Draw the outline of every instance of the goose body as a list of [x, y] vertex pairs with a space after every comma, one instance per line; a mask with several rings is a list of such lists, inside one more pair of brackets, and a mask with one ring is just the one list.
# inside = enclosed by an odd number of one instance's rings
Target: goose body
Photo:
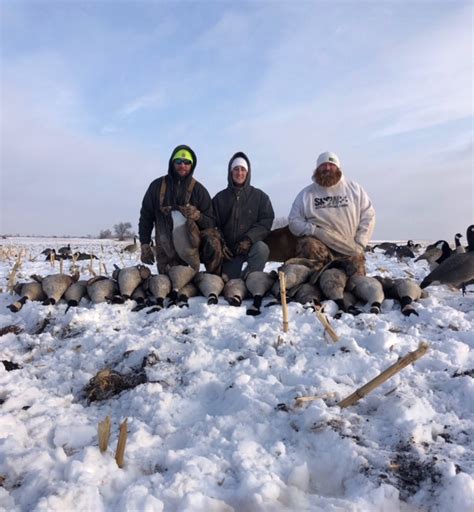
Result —
[[313, 269], [307, 266], [302, 264], [290, 263], [291, 264], [286, 263], [279, 268], [279, 272], [284, 272], [285, 276], [286, 288], [290, 289], [301, 284], [305, 282], [313, 272]]
[[20, 299], [12, 304], [7, 306], [12, 312], [18, 312], [28, 300], [33, 301], [43, 301], [46, 297], [43, 290], [41, 283], [34, 281], [33, 282], [21, 283], [17, 283], [14, 289], [15, 293], [21, 297]]
[[128, 299], [132, 297], [133, 293], [139, 285], [151, 275], [150, 269], [143, 265], [135, 265], [137, 266], [127, 267], [114, 272], [114, 277], [117, 276], [116, 279], [118, 283], [120, 293], [123, 299]]
[[156, 303], [157, 308], [161, 309], [164, 305], [164, 301], [171, 291], [171, 283], [170, 279], [167, 275], [161, 274], [159, 275], [151, 275], [148, 279], [147, 283], [148, 289], [154, 299]]
[[323, 294], [327, 299], [332, 300], [344, 311], [347, 311], [343, 299], [344, 295], [344, 290], [348, 279], [346, 273], [342, 270], [338, 268], [330, 268], [323, 271], [319, 277], [318, 283]]
[[305, 304], [309, 303], [316, 304], [320, 304], [322, 297], [322, 293], [319, 286], [309, 283], [304, 283], [291, 290], [293, 291], [291, 293], [293, 300], [301, 304]]
[[228, 281], [225, 284], [223, 291], [224, 298], [230, 305], [235, 306], [241, 306], [242, 302], [248, 295], [248, 291], [244, 280], [240, 278], [236, 278]]
[[93, 303], [99, 303], [106, 302], [109, 298], [114, 296], [118, 292], [118, 287], [116, 281], [104, 276], [98, 276], [91, 279], [87, 282], [87, 293]]
[[64, 294], [64, 298], [68, 305], [66, 313], [70, 307], [77, 307], [80, 301], [87, 293], [87, 281], [81, 280], [74, 283], [66, 290]]
[[365, 276], [352, 276], [348, 282], [347, 289], [357, 297], [363, 301], [370, 304], [371, 307], [370, 312], [376, 314], [380, 313], [380, 308], [384, 298], [384, 294], [382, 285], [378, 280], [373, 277]]
[[176, 300], [178, 292], [181, 289], [193, 279], [196, 274], [196, 270], [190, 266], [181, 265], [177, 265], [170, 268], [168, 272], [172, 287], [171, 295], [173, 300]]
[[41, 284], [44, 292], [47, 298], [43, 303], [45, 305], [53, 305], [57, 303], [62, 297], [66, 291], [77, 279], [79, 275], [76, 273], [74, 277], [64, 274], [54, 274], [46, 276], [42, 279]]
[[220, 276], [206, 272], [200, 272], [194, 277], [194, 282], [199, 289], [202, 295], [208, 299], [208, 304], [218, 304], [218, 297], [221, 293], [224, 287], [224, 282], [221, 276]]
[[262, 300], [265, 295], [271, 288], [275, 281], [275, 277], [272, 275], [263, 271], [255, 271], [250, 273], [249, 273], [245, 281], [246, 287], [254, 299], [253, 304], [247, 310], [247, 314], [253, 316], [260, 314], [260, 309], [262, 302]]
[[179, 307], [189, 306], [188, 301], [189, 298], [196, 296], [200, 293], [196, 285], [192, 282], [188, 282], [188, 283], [178, 290], [176, 300], [173, 302]]
[[173, 230], [172, 232], [173, 244], [177, 253], [181, 259], [189, 265], [196, 271], [198, 271], [200, 266], [199, 247], [200, 242], [199, 229], [194, 221], [185, 218], [183, 214], [178, 210], [172, 210], [171, 214], [173, 221]]

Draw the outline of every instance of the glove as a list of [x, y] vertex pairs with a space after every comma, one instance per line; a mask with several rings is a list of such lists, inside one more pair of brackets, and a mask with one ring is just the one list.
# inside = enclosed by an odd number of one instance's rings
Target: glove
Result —
[[189, 205], [179, 207], [180, 212], [188, 219], [195, 221], [199, 220], [201, 216], [201, 213], [195, 206], [187, 204]]
[[237, 243], [235, 250], [236, 255], [247, 255], [252, 245], [252, 240], [248, 237], [244, 237], [241, 241]]
[[153, 264], [155, 261], [154, 255], [150, 245], [148, 244], [142, 244], [141, 247], [141, 261], [146, 264]]

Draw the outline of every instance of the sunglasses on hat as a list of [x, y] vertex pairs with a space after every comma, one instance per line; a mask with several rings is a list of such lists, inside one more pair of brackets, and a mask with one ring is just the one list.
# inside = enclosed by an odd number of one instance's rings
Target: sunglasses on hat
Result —
[[186, 165], [190, 165], [192, 164], [191, 160], [187, 159], [185, 159], [177, 158], [179, 159], [175, 159], [174, 162], [175, 163], [178, 165], [182, 164]]

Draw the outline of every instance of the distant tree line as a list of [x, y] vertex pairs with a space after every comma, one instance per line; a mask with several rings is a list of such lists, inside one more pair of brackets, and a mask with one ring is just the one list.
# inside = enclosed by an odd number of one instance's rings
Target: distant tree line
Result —
[[113, 228], [113, 232], [109, 229], [104, 229], [100, 231], [99, 235], [99, 239], [109, 239], [116, 238], [120, 241], [131, 238], [135, 237], [135, 232], [131, 231], [132, 225], [130, 222], [121, 222], [114, 225]]

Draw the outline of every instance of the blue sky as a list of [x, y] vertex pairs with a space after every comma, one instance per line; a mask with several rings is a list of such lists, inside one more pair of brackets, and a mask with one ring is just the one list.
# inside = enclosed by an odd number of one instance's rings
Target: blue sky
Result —
[[190, 144], [199, 156], [195, 177], [206, 186], [212, 196], [227, 185], [227, 161], [236, 150], [246, 151], [253, 165], [253, 184], [269, 194], [278, 217], [286, 217], [297, 193], [308, 184], [319, 152], [330, 150], [339, 155], [345, 175], [363, 185], [373, 200], [378, 215], [374, 239], [388, 238], [448, 239], [474, 221], [473, 81], [473, 3], [456, 1], [324, 2], [313, 1], [193, 2], [33, 1], [1, 0], [1, 233], [92, 235], [120, 221], [130, 221], [136, 230], [142, 197], [151, 180], [165, 173], [171, 150], [180, 143]]

